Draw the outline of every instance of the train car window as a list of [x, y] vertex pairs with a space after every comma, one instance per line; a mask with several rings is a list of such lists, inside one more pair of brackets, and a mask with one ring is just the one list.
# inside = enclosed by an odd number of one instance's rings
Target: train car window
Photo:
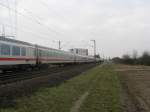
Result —
[[53, 49], [53, 56], [56, 56], [56, 53]]
[[39, 55], [41, 58], [42, 54], [42, 50], [39, 50]]
[[43, 54], [44, 57], [46, 57], [46, 51], [44, 51]]
[[52, 56], [51, 55], [50, 50], [48, 53], [48, 57]]
[[49, 55], [49, 51], [47, 51], [47, 58]]
[[37, 56], [37, 50], [35, 48], [34, 50], [33, 53], [34, 51], [34, 56]]
[[46, 51], [43, 51], [43, 56], [46, 57]]
[[57, 57], [59, 57], [59, 52], [57, 50]]
[[10, 46], [6, 44], [1, 44], [1, 55], [10, 55]]
[[30, 50], [30, 56], [34, 56], [34, 49], [32, 47]]
[[12, 55], [15, 56], [20, 56], [20, 47], [16, 46], [13, 46], [12, 49]]
[[21, 56], [26, 56], [26, 48], [21, 48]]
[[55, 51], [53, 49], [52, 54], [52, 56], [55, 56]]
[[60, 52], [56, 51], [56, 57], [59, 57], [59, 53]]
[[42, 49], [41, 54], [42, 58], [44, 55], [44, 51]]
[[52, 56], [54, 55], [53, 50], [50, 50], [49, 52], [51, 57]]

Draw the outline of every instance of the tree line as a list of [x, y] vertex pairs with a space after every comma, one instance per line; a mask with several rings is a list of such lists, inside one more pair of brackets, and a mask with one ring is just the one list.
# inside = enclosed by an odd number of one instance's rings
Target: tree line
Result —
[[133, 54], [132, 55], [126, 54], [124, 54], [121, 58], [119, 57], [114, 57], [112, 60], [114, 61], [112, 62], [125, 64], [136, 65], [146, 65], [150, 66], [150, 52], [147, 51], [143, 52], [141, 56], [138, 56], [138, 55], [137, 51], [133, 51]]

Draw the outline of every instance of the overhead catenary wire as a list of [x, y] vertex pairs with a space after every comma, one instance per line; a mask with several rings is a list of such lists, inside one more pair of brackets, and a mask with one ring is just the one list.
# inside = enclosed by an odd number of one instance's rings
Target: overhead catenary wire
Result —
[[[33, 18], [31, 20], [31, 17], [29, 17], [16, 10], [11, 8], [12, 11], [24, 17], [29, 20], [42, 26], [46, 28], [51, 32], [55, 33], [57, 36], [59, 34], [60, 36], [60, 32], [58, 32], [52, 29], [39, 21], [37, 19]], [[9, 7], [1, 3], [0, 4], [0, 5], [8, 9]]]
[[[22, 9], [25, 11], [30, 15], [32, 16], [32, 20], [32, 21], [35, 22], [33, 20], [37, 20], [36, 21], [36, 23], [40, 24], [41, 26], [41, 23], [39, 21], [40, 18], [39, 17], [35, 15], [31, 12], [25, 9]], [[27, 16], [23, 14], [22, 13], [17, 11], [18, 10], [12, 9], [14, 12], [30, 20], [31, 21], [29, 16]], [[3, 4], [0, 3], [0, 5], [5, 6], [3, 7], [9, 8]], [[33, 33], [34, 32], [32, 32], [28, 30], [29, 33]], [[47, 38], [45, 39], [49, 39], [51, 38]], [[34, 15], [34, 18], [33, 17]], [[34, 33], [34, 34], [35, 34], [36, 33]], [[43, 37], [42, 36], [42, 38], [43, 38]]]
[[[24, 31], [29, 32], [27, 33], [31, 33], [35, 35], [36, 35], [36, 37], [39, 35], [41, 35], [41, 32], [40, 34], [36, 34], [38, 33], [43, 30], [40, 30], [36, 32], [31, 31], [31, 29], [29, 30], [30, 29], [26, 30], [27, 29], [23, 30]], [[49, 39], [51, 38], [47, 38], [51, 35], [46, 35], [46, 33], [42, 33], [45, 34], [40, 37], [44, 38], [48, 40]], [[17, 25], [16, 27], [13, 27], [15, 29], [16, 29]], [[7, 24], [7, 26], [8, 26], [8, 25]], [[23, 28], [24, 28], [24, 27], [23, 26]], [[46, 36], [47, 36], [47, 37], [46, 38]], [[12, 27], [11, 27], [11, 28], [12, 28]]]
[[[22, 28], [27, 27], [29, 28], [27, 28], [28, 30], [28, 31], [32, 32], [30, 31], [34, 30], [30, 28], [29, 27], [28, 24], [23, 24], [23, 27], [20, 28]], [[38, 30], [38, 31], [33, 32], [35, 33], [36, 32], [36, 35], [38, 32], [41, 36], [41, 33], [43, 33], [43, 35], [46, 35], [46, 33], [41, 32], [44, 30]], [[50, 32], [47, 32], [47, 36], [47, 37], [51, 36], [48, 34]], [[16, 26], [12, 28], [16, 29], [18, 27]], [[46, 38], [49, 39], [50, 39], [50, 38]], [[7, 26], [8, 26], [8, 25], [7, 24]], [[30, 24], [30, 26], [31, 26], [31, 25]], [[26, 30], [26, 29], [25, 29], [25, 30]]]
[[[43, 37], [39, 39], [45, 38], [46, 39], [51, 39], [47, 37], [49, 36], [46, 35], [38, 34], [37, 33], [27, 29], [19, 29], [20, 31], [25, 32], [31, 33], [32, 34], [37, 36], [35, 37]], [[10, 28], [16, 28], [14, 26], [12, 27], [11, 25], [5, 24], [5, 27]], [[1, 23], [0, 22], [0, 24], [1, 24]]]
[[[37, 36], [39, 40], [49, 39], [49, 38], [46, 37], [48, 36], [40, 35], [38, 34], [29, 30], [21, 29], [18, 30], [25, 33], [30, 33], [32, 35], [36, 35], [34, 36], [29, 37], [31, 38], [38, 39], [36, 38]], [[53, 42], [51, 41], [49, 41], [50, 42], [52, 43], [50, 45], [48, 44], [47, 45], [43, 44], [43, 46], [45, 46], [56, 49], [58, 48], [51, 46], [49, 46], [52, 45]], [[6, 25], [6, 27], [10, 28], [11, 26], [10, 25]], [[34, 41], [33, 44], [39, 44], [35, 42], [37, 41]], [[12, 37], [14, 36], [10, 36], [8, 37]], [[44, 42], [49, 42], [47, 41]], [[14, 27], [13, 26], [13, 28], [14, 28]], [[7, 38], [7, 35], [6, 36]], [[43, 38], [44, 38], [45, 39], [43, 39]], [[31, 42], [31, 41], [30, 40], [30, 42]], [[42, 45], [42, 44], [41, 43], [41, 45]]]
[[[9, 22], [10, 20], [10, 25], [13, 26], [13, 21], [11, 16], [11, 12], [9, 0], [6, 0], [8, 7], [8, 12], [9, 10], [8, 14], [9, 12], [9, 20], [10, 18]], [[11, 27], [10, 32], [13, 37], [14, 33], [13, 35], [13, 29]]]
[[18, 0], [15, 0], [15, 11], [16, 9], [15, 14], [15, 22], [16, 30], [15, 28], [16, 39], [17, 37], [18, 31], [17, 33], [18, 29], [18, 15], [16, 11], [17, 11], [18, 4]]
[[63, 15], [49, 7], [47, 3], [46, 4], [43, 0], [39, 0], [40, 4], [45, 7], [50, 11], [50, 10], [53, 11], [51, 10], [55, 11], [55, 15], [57, 12], [57, 14], [63, 18], [63, 19], [71, 22], [70, 19], [66, 18], [67, 17]]
[[[33, 31], [33, 29], [29, 28], [21, 27], [21, 28], [17, 30], [21, 31], [25, 32], [25, 31], [32, 34], [36, 35], [37, 38], [39, 34], [40, 36], [41, 34], [41, 38], [44, 38], [48, 40], [51, 38], [47, 38], [50, 36], [48, 34], [41, 32], [42, 30]], [[16, 29], [16, 26], [12, 26], [8, 24], [5, 24], [5, 27], [8, 28], [12, 29]], [[0, 22], [1, 26], [3, 26], [3, 24], [4, 23]], [[26, 27], [27, 27], [27, 26], [26, 25]], [[23, 29], [23, 30], [22, 31], [22, 29]]]
[[[34, 14], [30, 11], [24, 8], [22, 8], [25, 12], [37, 21], [39, 21], [37, 22], [41, 24], [40, 19], [42, 19], [38, 16]], [[53, 31], [52, 30], [56, 33], [55, 34], [63, 35], [61, 34], [63, 33], [56, 31], [50, 28], [50, 29], [49, 28], [48, 26], [47, 26], [43, 24], [45, 27], [48, 27], [47, 31], [48, 30], [49, 30]]]
[[[40, 19], [39, 16], [34, 14], [34, 13], [32, 13], [31, 11], [24, 9], [23, 9], [27, 14], [30, 15], [30, 16], [28, 16], [20, 12], [17, 9], [12, 9], [12, 8], [10, 8], [11, 11], [15, 12], [17, 14], [23, 16], [25, 18], [33, 22], [38, 24], [39, 25], [44, 27], [51, 32], [55, 33], [57, 35], [59, 34], [60, 35], [61, 35], [60, 32], [57, 31], [55, 31], [48, 26], [44, 24], [40, 20], [41, 18]], [[6, 8], [9, 9], [9, 7], [3, 4], [1, 2], [0, 5]], [[29, 31], [29, 30], [27, 32], [32, 32], [33, 33], [32, 31]], [[17, 24], [15, 28], [17, 29]], [[46, 39], [50, 39], [50, 38], [46, 38]], [[37, 34], [34, 33], [36, 36]], [[36, 33], [38, 33], [37, 31]], [[49, 37], [49, 35], [48, 36]], [[44, 37], [45, 38], [45, 36]], [[31, 16], [31, 17], [30, 17]], [[42, 37], [43, 38], [43, 37]]]
[[[40, 17], [27, 9], [23, 8], [22, 8], [26, 13], [32, 17], [41, 24], [40, 19], [41, 21], [41, 17]], [[55, 33], [63, 34], [63, 33], [59, 31], [60, 32], [53, 30]], [[47, 27], [49, 28], [48, 25]], [[44, 24], [43, 23], [43, 25], [44, 25]], [[51, 23], [51, 25], [52, 25], [52, 24]], [[45, 26], [46, 26], [46, 25], [45, 24]], [[52, 30], [52, 29], [51, 28], [51, 30]]]
[[[42, 18], [36, 14], [35, 14], [31, 11], [27, 9], [22, 7], [23, 10], [29, 15], [38, 21], [40, 21]], [[60, 31], [54, 31], [57, 33], [64, 35], [64, 32]], [[54, 24], [50, 24], [48, 25], [52, 25]]]

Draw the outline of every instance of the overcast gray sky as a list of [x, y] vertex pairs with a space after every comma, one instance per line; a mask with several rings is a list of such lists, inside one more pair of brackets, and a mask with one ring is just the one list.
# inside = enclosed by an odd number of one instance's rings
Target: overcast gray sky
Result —
[[149, 50], [150, 46], [150, 0], [17, 0], [17, 12], [18, 10], [17, 19], [17, 23], [16, 25], [15, 10], [15, 0], [0, 0], [0, 30], [2, 33], [2, 25], [6, 26], [5, 27], [5, 31], [7, 35], [15, 35], [17, 28], [17, 35], [16, 39], [43, 45], [54, 48], [58, 47], [57, 41], [60, 40], [62, 41], [62, 49], [66, 50], [73, 47], [84, 48], [88, 48], [92, 55], [92, 44], [91, 39], [95, 39], [97, 43], [97, 50], [103, 57], [103, 53], [106, 56], [120, 56], [126, 53], [132, 53], [133, 50], [138, 50], [139, 54], [145, 50]]

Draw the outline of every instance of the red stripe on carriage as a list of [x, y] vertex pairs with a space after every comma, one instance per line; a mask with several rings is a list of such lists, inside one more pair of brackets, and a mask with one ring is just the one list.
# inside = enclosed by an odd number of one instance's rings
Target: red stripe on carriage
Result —
[[29, 60], [35, 60], [35, 58], [0, 58], [0, 61], [16, 61]]
[[[0, 58], [0, 61], [36, 61], [36, 58]], [[61, 60], [66, 61], [70, 61], [72, 60], [67, 60], [59, 58], [53, 58], [49, 59], [39, 58], [40, 61], [63, 61]]]

